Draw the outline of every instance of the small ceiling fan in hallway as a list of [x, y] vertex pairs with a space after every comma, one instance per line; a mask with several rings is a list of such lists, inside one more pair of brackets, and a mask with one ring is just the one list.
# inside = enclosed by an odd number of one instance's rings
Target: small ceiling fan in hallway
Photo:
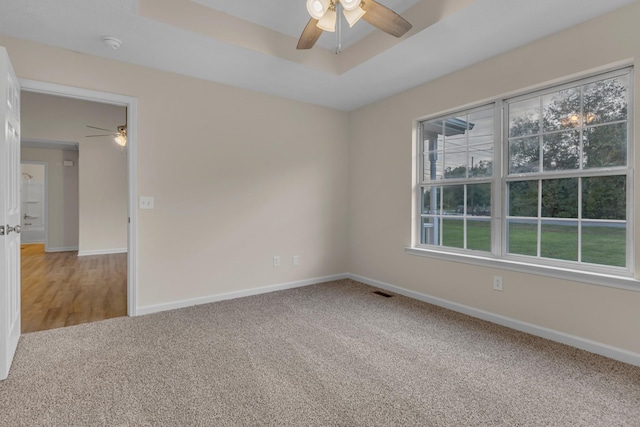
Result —
[[306, 6], [311, 18], [307, 24], [298, 42], [297, 49], [309, 49], [313, 47], [321, 35], [323, 31], [334, 32], [338, 29], [338, 39], [340, 30], [340, 18], [339, 13], [341, 10], [350, 27], [354, 26], [361, 18], [377, 28], [396, 37], [401, 37], [411, 29], [412, 25], [395, 12], [374, 0], [307, 0]]
[[[125, 124], [121, 126], [118, 126], [116, 131], [114, 133], [112, 130], [93, 126], [87, 125], [88, 128], [109, 132], [108, 134], [88, 135], [84, 137], [99, 137], [110, 136], [114, 137], [114, 141], [121, 147], [125, 147], [127, 143], [127, 124], [125, 120]], [[126, 110], [125, 111], [125, 117], [127, 117]]]

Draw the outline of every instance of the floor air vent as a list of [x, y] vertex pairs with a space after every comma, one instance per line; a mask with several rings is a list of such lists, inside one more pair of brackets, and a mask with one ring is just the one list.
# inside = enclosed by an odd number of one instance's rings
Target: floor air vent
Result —
[[374, 291], [373, 293], [384, 297], [387, 298], [389, 298], [393, 296], [393, 295], [388, 294], [380, 291]]

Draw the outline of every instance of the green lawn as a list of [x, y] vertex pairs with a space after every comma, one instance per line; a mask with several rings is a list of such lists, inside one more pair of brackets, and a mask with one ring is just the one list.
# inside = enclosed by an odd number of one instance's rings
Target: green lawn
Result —
[[[489, 252], [491, 249], [491, 227], [489, 221], [475, 221], [469, 220], [467, 230], [467, 249], [479, 250]], [[451, 247], [464, 248], [463, 220], [443, 219], [443, 245]]]
[[[582, 232], [582, 262], [624, 267], [626, 263], [626, 228], [599, 226], [584, 226]], [[578, 261], [578, 227], [574, 225], [543, 225], [541, 240], [541, 257], [574, 261]], [[509, 253], [536, 256], [537, 252], [537, 226], [533, 224], [511, 223], [509, 227]], [[467, 241], [467, 248], [490, 252], [491, 230], [489, 221], [478, 221], [468, 220]], [[443, 246], [462, 248], [464, 244], [463, 225], [463, 220], [443, 218]]]

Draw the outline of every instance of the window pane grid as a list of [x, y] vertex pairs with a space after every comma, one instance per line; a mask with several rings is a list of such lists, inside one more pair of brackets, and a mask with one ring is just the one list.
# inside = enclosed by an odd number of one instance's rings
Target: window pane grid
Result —
[[[508, 208], [506, 218], [506, 246], [503, 256], [534, 256], [538, 259], [557, 259], [578, 264], [603, 264], [621, 267], [626, 267], [626, 230], [627, 226], [626, 191], [627, 175], [606, 176], [514, 181], [508, 183], [507, 192]], [[532, 212], [530, 208], [534, 189], [537, 215], [522, 215], [521, 212]], [[567, 204], [559, 212], [548, 208], [545, 213], [545, 202], [553, 204]], [[575, 187], [575, 203], [571, 202], [571, 197], [564, 192], [563, 186]], [[608, 215], [621, 215], [625, 218], [600, 218]], [[550, 201], [545, 199], [545, 193], [554, 193]], [[552, 190], [545, 189], [545, 181]], [[590, 206], [589, 212], [584, 210], [584, 206]], [[574, 208], [576, 214], [564, 215], [568, 212], [573, 213]], [[584, 194], [589, 194], [589, 198], [584, 198]], [[612, 204], [616, 209], [610, 211]], [[535, 227], [535, 236], [531, 235]], [[600, 256], [599, 252], [604, 252], [604, 256]], [[535, 241], [535, 256], [533, 250]], [[584, 253], [585, 248], [589, 251]]]
[[561, 171], [528, 173], [514, 174], [508, 176], [504, 178], [505, 182], [509, 182], [527, 180], [533, 180], [542, 178], [547, 179], [557, 178], [586, 177], [611, 176], [624, 176], [628, 175], [628, 167], [616, 166], [616, 167], [597, 169], [587, 169], [580, 171]]
[[491, 206], [490, 206], [492, 186], [491, 182], [477, 184], [475, 183], [454, 185], [448, 183], [443, 185], [422, 186], [422, 210], [420, 215], [421, 237], [420, 244], [444, 246], [464, 250], [478, 250], [490, 253], [491, 245]]
[[[632, 134], [631, 71], [627, 69], [598, 76], [510, 99], [489, 108], [480, 108], [421, 122], [420, 188], [423, 193], [438, 188], [439, 208], [419, 213], [421, 224], [433, 231], [430, 240], [423, 235], [419, 245], [442, 246], [461, 252], [480, 250], [508, 259], [535, 260], [540, 264], [571, 268], [578, 264], [593, 272], [633, 271], [632, 223], [633, 173], [632, 147], [629, 143]], [[494, 192], [487, 205], [470, 200], [477, 195], [482, 198], [483, 191]], [[493, 120], [503, 106], [501, 127]], [[491, 204], [494, 196], [497, 202], [492, 215]], [[496, 137], [501, 128], [503, 137]], [[510, 192], [512, 186], [521, 187]]]
[[[549, 135], [562, 134], [572, 130], [578, 130], [575, 128], [570, 129], [566, 129], [556, 130], [545, 132], [538, 132], [525, 135], [515, 136], [511, 136], [507, 139], [510, 141], [531, 137], [537, 137]], [[580, 126], [579, 129], [589, 129], [614, 125], [621, 124], [626, 124], [628, 120], [620, 120], [604, 123], [600, 123], [589, 125]]]
[[[587, 169], [626, 165], [626, 152], [628, 125], [627, 109], [628, 97], [626, 85], [627, 75], [586, 83], [578, 87], [574, 87], [514, 101], [507, 102], [509, 165], [509, 174], [543, 173], [548, 170]], [[585, 87], [593, 87], [597, 89], [585, 92]], [[610, 92], [604, 93], [603, 88], [610, 88]], [[590, 104], [589, 110], [585, 109], [585, 104]], [[608, 106], [607, 111], [601, 105]], [[567, 98], [566, 93], [572, 94]], [[606, 97], [610, 93], [611, 99]]]
[[422, 157], [422, 183], [444, 180], [464, 180], [477, 177], [484, 177], [493, 178], [494, 125], [493, 106], [489, 108], [485, 107], [464, 113], [427, 121], [421, 123]]

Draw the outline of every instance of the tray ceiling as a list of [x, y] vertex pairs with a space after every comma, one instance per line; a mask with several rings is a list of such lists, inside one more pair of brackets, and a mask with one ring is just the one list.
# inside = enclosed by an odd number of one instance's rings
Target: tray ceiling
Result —
[[[336, 56], [332, 51], [334, 44], [331, 35], [323, 35], [320, 44], [309, 51], [296, 51], [295, 47], [299, 34], [308, 20], [304, 0], [56, 0], [32, 0], [26, 1], [0, 0], [0, 34], [34, 41], [75, 51], [240, 87], [346, 111], [351, 110], [400, 92], [637, 1], [631, 0], [378, 0], [399, 12], [415, 27], [401, 39], [396, 39], [361, 22], [345, 32], [346, 51]], [[122, 46], [115, 51], [105, 46], [100, 39], [107, 35], [122, 39]]]

